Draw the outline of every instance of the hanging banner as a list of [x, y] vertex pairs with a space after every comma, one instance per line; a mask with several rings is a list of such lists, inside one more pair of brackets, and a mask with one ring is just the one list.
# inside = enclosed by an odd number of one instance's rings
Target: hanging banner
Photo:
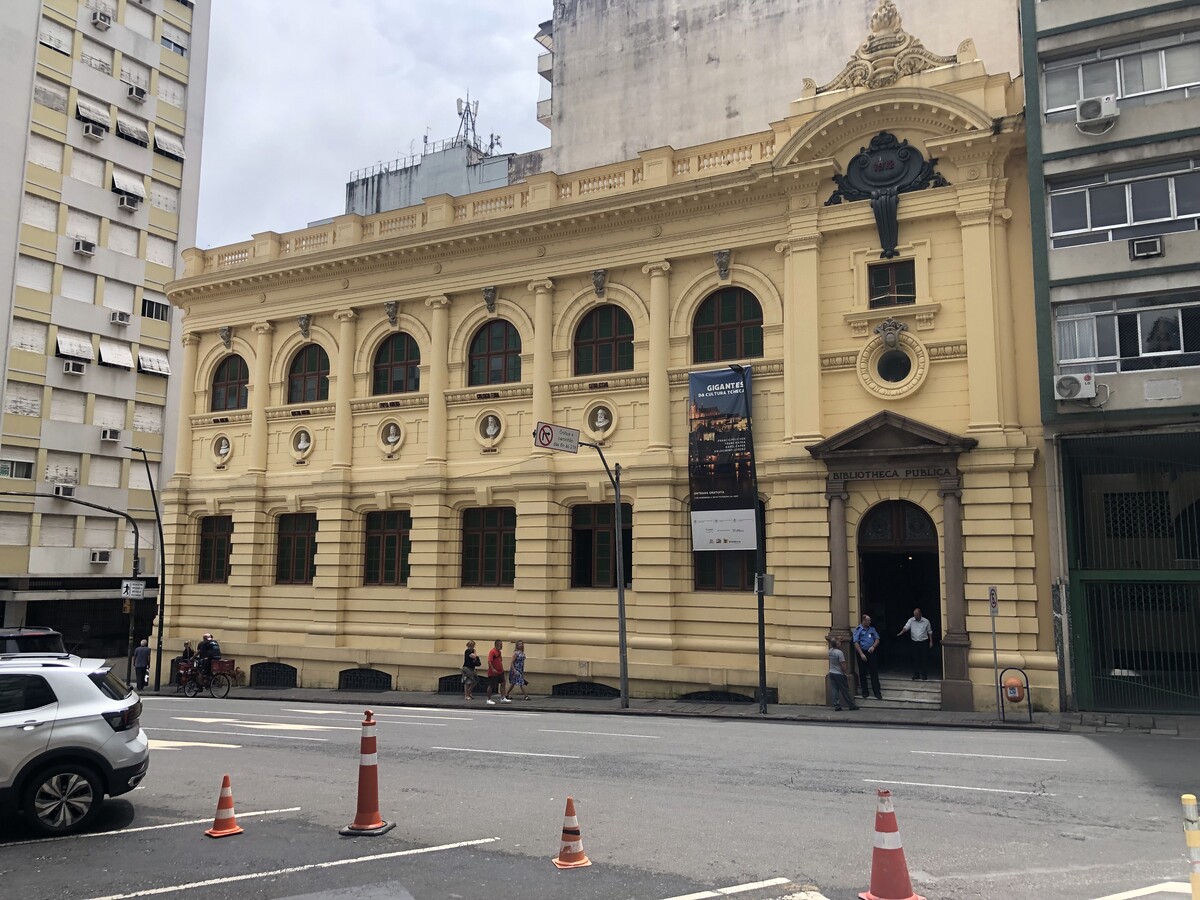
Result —
[[693, 550], [757, 550], [756, 505], [756, 481], [749, 402], [751, 371], [747, 366], [743, 375], [728, 369], [689, 373], [689, 432], [688, 455]]

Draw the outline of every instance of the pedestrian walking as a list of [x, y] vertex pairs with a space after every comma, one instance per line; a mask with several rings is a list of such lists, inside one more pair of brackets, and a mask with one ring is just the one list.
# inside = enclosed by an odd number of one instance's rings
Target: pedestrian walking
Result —
[[148, 640], [143, 639], [135, 649], [133, 660], [137, 678], [137, 689], [142, 691], [148, 684], [148, 673], [150, 657], [150, 650], [148, 644]]
[[475, 650], [475, 641], [471, 640], [466, 643], [462, 668], [464, 699], [469, 700], [473, 699], [473, 691], [477, 681], [476, 671], [481, 661]]
[[841, 648], [842, 638], [832, 635], [829, 639], [829, 677], [833, 686], [835, 703], [835, 711], [841, 711], [843, 699], [851, 711], [860, 708], [854, 703], [852, 693], [849, 687], [845, 654]]
[[526, 680], [524, 676], [524, 668], [526, 657], [523, 641], [517, 640], [508, 673], [508, 684], [505, 699], [511, 698], [511, 694], [514, 687], [520, 687], [524, 701], [531, 699], [526, 691]]
[[859, 660], [858, 671], [858, 683], [861, 695], [864, 699], [868, 697], [868, 678], [875, 698], [882, 700], [878, 665], [879, 659], [878, 650], [881, 638], [871, 623], [871, 616], [863, 614], [860, 625], [855, 628], [852, 637]]
[[486, 703], [493, 706], [497, 702], [492, 699], [493, 690], [502, 702], [512, 702], [505, 696], [504, 685], [504, 678], [505, 672], [502, 653], [503, 645], [502, 640], [495, 640], [493, 649], [489, 651], [487, 674], [488, 678]]
[[914, 608], [912, 616], [906, 623], [897, 636], [902, 636], [905, 632], [909, 634], [913, 658], [913, 673], [912, 680], [927, 680], [929, 664], [928, 660], [933, 647], [933, 639], [932, 626], [928, 619], [923, 618], [921, 608]]

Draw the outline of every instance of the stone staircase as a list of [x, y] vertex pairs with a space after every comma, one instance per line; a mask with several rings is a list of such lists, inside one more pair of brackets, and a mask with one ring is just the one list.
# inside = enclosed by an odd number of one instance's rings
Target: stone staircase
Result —
[[855, 702], [864, 708], [883, 709], [903, 708], [929, 710], [941, 710], [941, 681], [932, 677], [927, 681], [912, 681], [908, 676], [894, 675], [881, 675], [880, 680], [883, 700], [856, 698]]

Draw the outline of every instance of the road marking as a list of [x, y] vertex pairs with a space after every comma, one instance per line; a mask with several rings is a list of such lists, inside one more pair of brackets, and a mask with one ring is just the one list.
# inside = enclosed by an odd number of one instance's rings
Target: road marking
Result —
[[709, 898], [717, 898], [734, 895], [741, 893], [768, 888], [790, 883], [790, 879], [781, 877], [762, 881], [704, 891], [669, 898], [665, 900], [709, 900]]
[[[8, 847], [90, 838], [125, 835], [141, 832], [159, 830], [210, 823], [214, 820], [209, 816], [203, 819], [197, 819], [171, 823], [130, 828], [101, 832], [96, 832], [28, 840], [0, 845], [0, 850]], [[301, 811], [300, 807], [247, 812], [238, 812], [237, 817], [242, 818], [259, 817]]]
[[656, 739], [660, 739], [660, 736], [643, 734], [621, 733], [612, 733], [585, 731], [579, 731], [548, 729], [539, 729], [540, 732], [582, 735], [589, 735]]
[[[422, 720], [431, 719], [437, 719], [451, 721], [473, 721], [472, 717], [462, 716], [424, 715], [409, 715], [401, 713], [379, 712], [374, 712], [373, 715], [376, 720], [383, 718], [398, 718]], [[362, 713], [351, 710], [308, 710], [284, 709], [284, 712], [301, 713], [317, 716], [326, 715], [344, 715], [361, 716]], [[270, 716], [264, 714], [264, 717], [270, 717], [289, 718], [286, 716]]]
[[1068, 760], [1060, 758], [1042, 758], [1022, 756], [1013, 756], [969, 753], [936, 751], [911, 750], [910, 753], [916, 754], [994, 759], [1052, 762], [1068, 762]]
[[1149, 896], [1160, 893], [1167, 893], [1187, 895], [1191, 895], [1191, 889], [1188, 884], [1179, 882], [1168, 882], [1149, 887], [1107, 896], [1098, 900], [1134, 900], [1134, 898]]
[[307, 871], [411, 856], [480, 845], [498, 841], [497, 837], [487, 838], [435, 846], [311, 864], [255, 873], [230, 876], [189, 883], [93, 898], [90, 900], [131, 900], [135, 898], [166, 894], [178, 891], [190, 890], [237, 882], [291, 875]]
[[919, 786], [949, 789], [1034, 796], [1055, 797], [1054, 793], [1038, 791], [1026, 791], [988, 788], [932, 783], [925, 783], [889, 780], [885, 779], [861, 779], [866, 783], [873, 783], [908, 786]]
[[142, 730], [148, 732], [190, 733], [197, 734], [266, 738], [280, 740], [285, 740], [315, 742], [329, 742], [327, 738], [304, 737], [292, 735], [273, 734], [269, 735], [246, 732], [238, 732], [216, 731], [200, 729], [187, 729], [163, 727], [147, 727], [143, 726]]
[[504, 755], [573, 759], [583, 759], [586, 757], [571, 755], [540, 753], [510, 751], [490, 750], [470, 748], [448, 747], [435, 747], [430, 748], [434, 750], [460, 752]]
[[213, 724], [262, 728], [266, 730], [293, 731], [326, 731], [330, 730], [353, 731], [360, 731], [362, 727], [315, 725], [248, 721], [226, 718], [192, 717], [177, 716], [172, 719], [176, 721], [189, 722], [200, 724]]
[[234, 749], [241, 749], [241, 745], [234, 744], [193, 741], [174, 741], [159, 739], [150, 739], [149, 743], [150, 749], [168, 751], [191, 748]]

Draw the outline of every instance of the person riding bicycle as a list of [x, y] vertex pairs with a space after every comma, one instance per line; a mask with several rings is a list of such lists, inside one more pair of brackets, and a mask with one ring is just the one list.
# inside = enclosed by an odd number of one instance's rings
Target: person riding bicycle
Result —
[[220, 646], [211, 633], [205, 633], [197, 646], [196, 659], [199, 669], [203, 672], [206, 679], [212, 677], [212, 661], [222, 659]]

